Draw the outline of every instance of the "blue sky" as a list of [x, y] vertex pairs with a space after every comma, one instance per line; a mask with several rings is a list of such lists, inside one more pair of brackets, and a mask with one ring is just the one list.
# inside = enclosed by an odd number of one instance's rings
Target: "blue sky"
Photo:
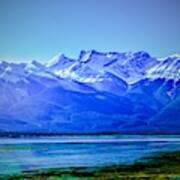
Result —
[[60, 52], [65, 54], [70, 57], [78, 57], [80, 50], [85, 49], [85, 50], [94, 49], [101, 51], [120, 51], [118, 52], [145, 50], [154, 56], [161, 57], [176, 53], [180, 53], [180, 0], [0, 0], [0, 59], [15, 61], [28, 61], [34, 59], [45, 61]]

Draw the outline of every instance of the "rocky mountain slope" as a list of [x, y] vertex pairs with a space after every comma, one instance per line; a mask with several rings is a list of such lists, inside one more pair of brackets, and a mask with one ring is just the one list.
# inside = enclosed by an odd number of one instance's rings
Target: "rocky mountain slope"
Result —
[[59, 133], [93, 133], [108, 132], [131, 133], [180, 133], [180, 100], [180, 56], [176, 55], [162, 59], [158, 59], [150, 56], [147, 52], [139, 51], [141, 52], [118, 53], [116, 52], [102, 53], [93, 50], [89, 51], [82, 51], [78, 59], [71, 59], [63, 55], [58, 55], [45, 64], [34, 61], [27, 63], [12, 63], [5, 61], [0, 61], [0, 132], [29, 132], [50, 133], [54, 132]]

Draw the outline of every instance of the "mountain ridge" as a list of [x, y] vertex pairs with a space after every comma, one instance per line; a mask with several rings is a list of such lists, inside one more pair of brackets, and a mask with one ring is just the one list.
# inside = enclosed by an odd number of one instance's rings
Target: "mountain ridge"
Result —
[[[53, 133], [93, 133], [106, 132], [131, 133], [135, 132], [144, 133], [180, 133], [180, 118], [178, 112], [180, 108], [176, 106], [179, 104], [180, 86], [180, 57], [176, 55], [161, 59], [152, 57], [145, 51], [122, 53], [115, 52], [101, 53], [94, 50], [90, 51], [81, 51], [80, 55], [78, 59], [71, 59], [62, 54], [57, 56], [49, 63], [41, 63], [34, 61], [27, 63], [11, 63], [3, 61], [0, 62], [0, 131], [26, 132]], [[168, 119], [171, 119], [172, 114], [177, 114], [172, 117], [176, 124], [168, 123]]]

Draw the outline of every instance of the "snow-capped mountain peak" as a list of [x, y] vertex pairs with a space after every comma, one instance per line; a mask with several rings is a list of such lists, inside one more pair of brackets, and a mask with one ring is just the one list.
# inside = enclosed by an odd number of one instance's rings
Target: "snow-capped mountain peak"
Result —
[[99, 52], [95, 50], [89, 50], [87, 51], [83, 50], [80, 52], [79, 59], [81, 62], [86, 62], [90, 60], [92, 60], [90, 59], [94, 56], [105, 56], [108, 54], [106, 53]]
[[33, 71], [39, 69], [43, 69], [44, 67], [42, 64], [35, 60], [34, 60], [26, 64], [25, 70], [26, 69], [28, 71]]
[[151, 57], [148, 53], [144, 51], [120, 53], [116, 52], [110, 52], [104, 53], [93, 50], [87, 51], [81, 51], [79, 58], [77, 60], [68, 58], [64, 54], [60, 53], [52, 58], [49, 62], [44, 65], [34, 60], [28, 63], [8, 63], [4, 61], [0, 61], [0, 69], [1, 79], [4, 75], [1, 74], [4, 74], [10, 73], [14, 76], [21, 74], [26, 76], [28, 73], [37, 75], [42, 76], [51, 76], [53, 75], [57, 77], [71, 79], [77, 81], [81, 83], [93, 83], [101, 81], [106, 78], [105, 74], [110, 73], [118, 78], [122, 79], [128, 84], [133, 84], [143, 79], [149, 78], [152, 79], [164, 78], [167, 79], [173, 79], [176, 81], [180, 80], [180, 55], [176, 54], [163, 59], [158, 59]]
[[22, 81], [26, 80], [25, 79], [26, 73], [25, 68], [26, 64], [24, 63], [9, 63], [3, 62], [0, 67], [0, 79], [4, 80], [5, 82], [9, 82], [16, 83]]
[[47, 69], [56, 74], [55, 72], [57, 72], [63, 70], [63, 69], [68, 68], [74, 63], [75, 63], [76, 60], [72, 59], [71, 59], [67, 57], [63, 54], [59, 53], [61, 54], [59, 54], [54, 57], [45, 65]]
[[157, 64], [148, 70], [147, 77], [151, 78], [152, 79], [160, 78], [164, 78], [168, 80], [171, 79], [175, 81], [179, 81], [180, 79], [180, 57], [177, 55], [173, 55], [166, 58], [162, 59], [159, 60]]
[[49, 63], [44, 64], [34, 61], [27, 63], [20, 63], [0, 62], [0, 131], [29, 132], [51, 132], [68, 133], [99, 132], [152, 133], [162, 133], [171, 132], [180, 133], [179, 111], [180, 97], [180, 59], [178, 55], [170, 56], [164, 59], [158, 59], [151, 56], [144, 51], [123, 53], [113, 52], [102, 53], [93, 50], [89, 51], [82, 51], [78, 59], [70, 59], [63, 55], [58, 55], [52, 59]]
[[177, 59], [180, 59], [180, 54], [176, 54], [178, 53], [174, 54], [173, 54], [170, 56], [169, 57]]
[[[125, 81], [129, 84], [135, 83], [142, 79], [146, 78], [150, 78], [152, 79], [160, 77], [161, 78], [167, 77], [167, 70], [169, 71], [170, 67], [174, 69], [170, 73], [167, 78], [174, 78], [175, 75], [177, 81], [179, 78], [177, 71], [180, 69], [177, 63], [171, 64], [171, 66], [167, 68], [165, 64], [170, 64], [166, 62], [168, 58], [161, 60], [151, 57], [148, 53], [144, 51], [120, 53], [116, 52], [109, 52], [105, 53], [92, 50], [86, 51], [82, 50], [80, 54], [78, 59], [76, 60], [68, 58], [62, 54], [59, 54], [53, 58], [52, 58], [50, 62], [46, 64], [46, 67], [49, 71], [62, 78], [67, 78], [79, 81], [80, 82], [87, 82], [93, 79], [93, 83], [94, 82], [98, 81], [103, 78], [103, 74], [110, 73]], [[169, 57], [170, 61], [178, 61], [178, 55], [174, 55]], [[162, 72], [160, 75], [156, 71], [160, 68]]]
[[59, 53], [58, 54], [54, 56], [46, 63], [46, 67], [51, 67], [58, 64], [59, 62], [59, 60], [60, 62], [63, 57], [64, 59], [64, 54], [60, 53]]

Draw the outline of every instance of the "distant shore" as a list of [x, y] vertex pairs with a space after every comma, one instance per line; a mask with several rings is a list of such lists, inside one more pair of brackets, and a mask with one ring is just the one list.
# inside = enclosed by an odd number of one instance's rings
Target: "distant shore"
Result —
[[40, 132], [1, 132], [0, 130], [0, 138], [7, 137], [18, 138], [29, 137], [33, 137], [50, 136], [48, 137], [53, 136], [94, 136], [111, 135], [148, 135], [154, 136], [159, 135], [180, 135], [180, 133], [171, 133], [173, 134], [163, 132], [151, 133], [150, 132], [146, 133], [138, 133], [140, 132], [128, 133], [112, 132], [102, 132], [80, 133], [54, 133], [48, 132], [50, 133]]
[[4, 180], [20, 180], [24, 179], [39, 180], [75, 180], [112, 180], [116, 180], [120, 179], [124, 180], [128, 179], [129, 180], [139, 179], [154, 180], [165, 180], [170, 179], [175, 180], [180, 179], [180, 151], [175, 151], [177, 152], [160, 153], [152, 157], [146, 157], [131, 165], [120, 165], [107, 167], [90, 169], [86, 168], [82, 168], [56, 169], [51, 169], [35, 171], [28, 172], [24, 172], [21, 174], [10, 176], [0, 177]]
[[145, 143], [156, 142], [160, 142], [158, 143], [165, 142], [180, 142], [180, 137], [174, 136], [176, 137], [163, 137], [165, 136], [158, 137], [146, 136], [130, 137], [121, 136], [119, 137], [113, 137], [109, 135], [109, 136], [102, 137], [88, 136], [62, 136], [52, 137], [52, 136], [48, 138], [46, 137], [40, 137], [36, 138], [31, 137], [17, 138], [2, 138], [0, 142], [0, 145], [26, 144], [42, 144], [46, 143], [51, 144], [110, 144], [115, 143], [113, 144], [126, 143], [142, 143], [147, 142]]

